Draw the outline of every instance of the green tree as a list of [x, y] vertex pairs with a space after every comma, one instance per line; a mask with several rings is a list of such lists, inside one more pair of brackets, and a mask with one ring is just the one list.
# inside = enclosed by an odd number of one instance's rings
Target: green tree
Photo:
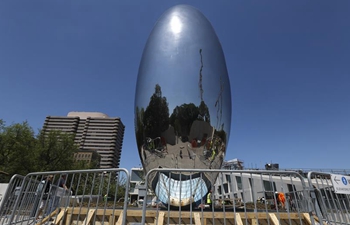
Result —
[[78, 147], [74, 141], [74, 135], [72, 134], [56, 130], [52, 130], [51, 132], [45, 133], [41, 131], [37, 137], [37, 143], [38, 159], [37, 163], [41, 171], [50, 171], [65, 170], [76, 169], [77, 165], [74, 159], [74, 154], [78, 151]]
[[78, 151], [78, 147], [74, 141], [74, 135], [72, 134], [60, 131], [51, 131], [47, 133], [40, 131], [37, 137], [27, 122], [17, 123], [7, 126], [4, 121], [0, 119], [0, 182], [8, 182], [11, 177], [15, 174], [25, 175], [32, 172], [65, 170], [80, 169], [90, 169], [99, 168], [100, 160], [100, 156], [97, 152], [93, 152], [91, 163], [81, 163], [75, 162], [74, 154]]
[[19, 123], [15, 123], [9, 126], [5, 126], [5, 124], [2, 120], [0, 123], [0, 170], [6, 172], [11, 176], [14, 174], [26, 174], [34, 171], [37, 169], [36, 162], [36, 153], [35, 149], [36, 141], [33, 130], [27, 122]]

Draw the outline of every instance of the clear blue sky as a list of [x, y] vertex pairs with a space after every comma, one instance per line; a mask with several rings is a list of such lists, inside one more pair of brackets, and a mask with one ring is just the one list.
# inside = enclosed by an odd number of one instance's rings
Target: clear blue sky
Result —
[[350, 138], [350, 1], [345, 0], [333, 1], [277, 0], [261, 1], [239, 0], [199, 1], [141, 0], [137, 1], [127, 0], [40, 0], [1, 0], [0, 8], [0, 118], [6, 121], [7, 125], [27, 120], [35, 131], [41, 128], [47, 115], [64, 116], [70, 111], [96, 111], [105, 113], [112, 117], [120, 117], [126, 126], [121, 166], [128, 169], [140, 164], [134, 134], [134, 99], [137, 74], [143, 48], [154, 24], [164, 11], [176, 4], [187, 3], [199, 9], [211, 22], [221, 42], [225, 54], [231, 84], [232, 98], [232, 120], [230, 137], [226, 159], [238, 158], [244, 161], [246, 167], [263, 167], [267, 162], [279, 163], [281, 168], [349, 168]]

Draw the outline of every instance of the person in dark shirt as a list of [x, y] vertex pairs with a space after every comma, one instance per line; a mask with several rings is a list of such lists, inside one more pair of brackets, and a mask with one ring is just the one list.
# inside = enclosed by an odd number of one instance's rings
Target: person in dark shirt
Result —
[[68, 189], [66, 185], [66, 179], [67, 175], [66, 174], [62, 174], [62, 175], [58, 182], [58, 186], [65, 189], [65, 190], [69, 190]]
[[50, 206], [46, 214], [48, 215], [50, 214], [59, 206], [61, 198], [68, 190], [67, 186], [66, 185], [67, 174], [62, 174], [58, 181], [57, 181], [56, 185], [52, 186], [54, 187], [53, 193], [55, 196], [54, 195], [52, 199], [50, 199]]
[[[39, 185], [42, 185], [42, 190], [41, 190], [36, 194], [41, 197], [42, 197], [40, 203], [36, 218], [38, 220], [40, 216], [47, 204], [47, 200], [49, 199], [51, 186], [52, 181], [53, 177], [54, 176], [50, 175], [49, 176], [44, 178]], [[42, 192], [43, 190], [43, 194]]]

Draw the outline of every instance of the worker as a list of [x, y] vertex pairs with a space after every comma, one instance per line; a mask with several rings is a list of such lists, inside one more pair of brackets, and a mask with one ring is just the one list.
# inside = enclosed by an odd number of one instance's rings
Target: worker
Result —
[[209, 207], [211, 211], [213, 207], [212, 206], [212, 191], [211, 189], [207, 195], [207, 203], [209, 206]]

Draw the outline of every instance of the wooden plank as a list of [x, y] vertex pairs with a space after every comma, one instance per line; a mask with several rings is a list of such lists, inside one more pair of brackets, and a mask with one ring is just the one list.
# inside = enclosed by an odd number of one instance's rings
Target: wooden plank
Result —
[[290, 220], [288, 219], [296, 220], [300, 218], [300, 214], [298, 213], [281, 213], [280, 211], [279, 216], [280, 220]]
[[[275, 212], [257, 212], [259, 213], [249, 212], [241, 213], [230, 211], [224, 212], [215, 212], [214, 217], [216, 219], [226, 219], [231, 220], [235, 219], [237, 225], [243, 225], [243, 221], [248, 220], [250, 223], [253, 219], [257, 222], [268, 219], [274, 222], [270, 224], [276, 225], [285, 220], [299, 220], [300, 216], [304, 223], [311, 224], [311, 219], [309, 213], [294, 213], [280, 212], [277, 219]], [[100, 216], [106, 215], [109, 216], [109, 224], [114, 225], [123, 220], [123, 209], [111, 209], [98, 208], [90, 209], [86, 207], [78, 208], [61, 208], [61, 212], [57, 218], [57, 223], [64, 222], [61, 224], [67, 225], [72, 222], [72, 218], [76, 218], [79, 214], [81, 219], [79, 223], [82, 223], [85, 217], [84, 223], [88, 221], [91, 225], [93, 215]], [[177, 211], [165, 211], [147, 210], [145, 213], [148, 223], [156, 222], [157, 225], [162, 221], [154, 220], [160, 212], [165, 223], [165, 218], [178, 219], [180, 215], [183, 218], [194, 218], [193, 222], [197, 225], [206, 224], [213, 219], [213, 213], [208, 211], [201, 212]], [[137, 210], [127, 210], [127, 218], [131, 217], [135, 218], [135, 221], [141, 221], [142, 217], [142, 210]], [[51, 217], [46, 217], [37, 225], [44, 224]], [[58, 214], [58, 209], [49, 216], [53, 217]], [[62, 210], [66, 213], [62, 215]], [[313, 218], [317, 221], [317, 218]]]
[[[319, 223], [320, 223], [320, 221], [318, 217], [317, 216], [313, 216], [314, 220]], [[327, 223], [325, 222], [323, 222], [323, 225], [327, 225]], [[348, 224], [349, 224], [349, 223], [348, 222]]]
[[201, 225], [201, 222], [199, 213], [194, 213], [195, 225]]
[[68, 214], [68, 213], [67, 211], [66, 224], [67, 225], [71, 225], [72, 215], [73, 214]]
[[276, 225], [280, 224], [278, 219], [274, 213], [269, 213], [269, 216], [273, 224]]
[[83, 224], [86, 224], [84, 225], [89, 224], [90, 224], [90, 222], [92, 218], [95, 213], [96, 209], [90, 209], [89, 212], [88, 212], [86, 217], [84, 221], [83, 220]]
[[243, 220], [242, 222], [241, 215], [238, 213], [237, 212], [235, 216], [236, 224], [239, 225], [243, 225]]
[[[170, 217], [171, 218], [179, 218], [179, 211], [170, 211], [168, 215], [168, 212], [166, 216]], [[191, 218], [190, 217], [192, 213], [188, 211], [181, 211], [181, 217], [187, 218]]]
[[[127, 216], [130, 217], [142, 217], [142, 210], [128, 210], [127, 212]], [[147, 210], [146, 213], [146, 217], [153, 217], [153, 218], [157, 216], [157, 212], [154, 210]], [[179, 215], [178, 212], [177, 215]]]
[[67, 212], [67, 208], [63, 209], [62, 209], [57, 216], [54, 221], [53, 224], [56, 224], [61, 223], [59, 222], [63, 219]]
[[[262, 219], [266, 220], [270, 217], [269, 216], [266, 212], [252, 213], [254, 212], [247, 212], [249, 213], [245, 213], [241, 214], [242, 218], [245, 219], [251, 220], [252, 219]], [[299, 219], [300, 215], [301, 214], [295, 213], [281, 213], [281, 212], [277, 215], [279, 215], [280, 220], [284, 220], [293, 219], [291, 220]], [[227, 211], [226, 214], [228, 214]], [[229, 215], [228, 215], [229, 217], [231, 216]]]
[[125, 211], [122, 210], [119, 215], [119, 217], [116, 223], [114, 224], [117, 225], [121, 225], [123, 221], [123, 212]]
[[310, 216], [308, 213], [302, 213], [302, 214], [304, 218], [308, 224], [312, 224]]
[[50, 214], [37, 224], [37, 225], [41, 225], [46, 223], [47, 221], [58, 213], [60, 209], [58, 208], [57, 208], [52, 212]]
[[249, 219], [247, 220], [258, 219], [256, 220], [262, 219], [263, 221], [263, 219], [267, 220], [268, 218], [268, 214], [267, 216], [266, 212], [261, 212], [255, 213], [251, 212], [253, 213], [242, 213], [241, 215], [243, 219]]
[[252, 219], [251, 220], [251, 225], [258, 225], [258, 220], [254, 218]]
[[[112, 214], [119, 215], [119, 213], [123, 210], [121, 209], [111, 209], [97, 208], [93, 208], [97, 211], [95, 211], [95, 215], [107, 215]], [[89, 209], [90, 208], [84, 207], [75, 207], [73, 210], [73, 208], [69, 210], [69, 214], [70, 213], [77, 215], [79, 214], [83, 215], [86, 215], [88, 213]], [[131, 211], [139, 211], [137, 210], [128, 210]], [[90, 210], [92, 209], [91, 207]]]
[[164, 212], [160, 212], [158, 217], [157, 224], [155, 225], [163, 225], [164, 223]]
[[54, 216], [59, 212], [60, 208], [58, 208], [56, 209], [41, 221], [38, 223], [36, 224], [39, 225], [44, 224], [48, 221], [50, 221], [48, 220]]
[[[256, 213], [248, 212], [241, 214], [242, 219], [246, 219], [250, 220], [254, 218], [259, 219], [268, 219], [268, 216], [266, 212], [260, 212]], [[95, 209], [95, 215], [109, 215], [113, 214], [118, 216], [122, 210], [120, 209], [106, 209], [100, 208], [102, 209]], [[215, 218], [220, 219], [226, 218], [227, 219], [231, 219], [235, 218], [235, 212], [231, 211], [226, 211], [225, 213], [221, 212], [215, 212]], [[280, 212], [278, 217], [282, 220], [287, 219], [299, 219], [300, 215], [299, 213], [290, 213]], [[87, 208], [79, 208], [69, 209], [68, 213], [75, 215], [81, 214], [82, 215], [86, 215], [88, 212]], [[142, 217], [142, 210], [127, 210], [127, 217]], [[169, 213], [165, 210], [165, 217], [175, 218], [179, 218], [179, 211], [170, 211]], [[146, 210], [146, 217], [153, 217], [153, 218], [157, 216], [157, 210]], [[186, 211], [181, 211], [181, 216], [185, 218], [190, 218], [192, 212]], [[203, 218], [212, 218], [212, 212], [205, 211], [204, 213], [200, 212], [203, 216]]]
[[109, 225], [116, 223], [115, 222], [115, 215], [114, 214], [110, 214], [109, 219]]

